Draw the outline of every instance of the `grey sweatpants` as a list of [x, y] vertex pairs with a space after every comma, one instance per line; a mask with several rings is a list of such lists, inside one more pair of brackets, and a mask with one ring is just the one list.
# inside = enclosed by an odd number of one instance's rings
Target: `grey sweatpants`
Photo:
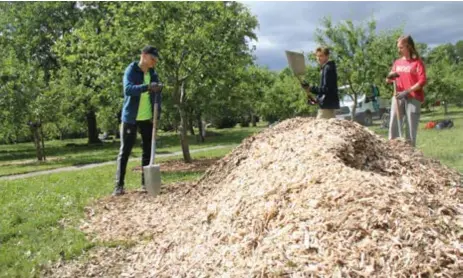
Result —
[[[417, 133], [419, 122], [420, 116], [421, 102], [413, 98], [411, 98], [404, 100], [398, 100], [398, 109], [394, 96], [391, 100], [391, 111], [389, 127], [389, 140], [399, 137], [399, 132], [397, 120], [397, 115], [396, 111], [399, 109], [400, 114], [400, 118], [402, 134], [410, 142], [412, 146], [416, 146]], [[407, 127], [404, 134], [403, 129], [404, 123], [405, 121]]]

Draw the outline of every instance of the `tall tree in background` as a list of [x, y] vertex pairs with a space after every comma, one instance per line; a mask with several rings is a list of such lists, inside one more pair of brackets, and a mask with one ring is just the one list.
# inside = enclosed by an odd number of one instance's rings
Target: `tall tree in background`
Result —
[[165, 12], [169, 15], [165, 20], [166, 31], [163, 46], [166, 50], [163, 55], [162, 70], [171, 88], [172, 99], [180, 117], [180, 139], [185, 163], [191, 162], [187, 134], [188, 126], [186, 101], [193, 92], [189, 88], [187, 83], [195, 79], [195, 77], [211, 73], [211, 68], [220, 74], [220, 69], [235, 65], [245, 56], [249, 56], [249, 48], [246, 42], [246, 38], [256, 38], [253, 32], [258, 22], [242, 4], [234, 2], [195, 2], [186, 4], [182, 3], [169, 3]]
[[458, 55], [456, 45], [448, 44], [435, 47], [431, 50], [427, 56], [427, 69], [428, 83], [426, 87], [426, 102], [428, 105], [438, 100], [443, 101], [444, 107], [444, 113], [448, 114], [448, 103], [458, 103], [463, 97], [463, 83], [461, 77], [463, 73], [462, 67], [459, 61], [459, 53]]
[[371, 84], [373, 74], [373, 70], [371, 61], [372, 57], [368, 55], [368, 50], [369, 46], [373, 41], [375, 36], [376, 24], [375, 20], [371, 20], [362, 23], [357, 26], [350, 20], [342, 21], [335, 25], [329, 17], [324, 17], [321, 23], [321, 27], [317, 28], [315, 37], [318, 44], [330, 47], [332, 51], [331, 57], [336, 61], [339, 81], [338, 87], [345, 84], [350, 87], [345, 91], [352, 99], [354, 104], [351, 110], [351, 119], [355, 119], [357, 102], [359, 95], [367, 89], [368, 84]]
[[338, 73], [340, 86], [345, 85], [349, 85], [349, 89], [345, 93], [350, 96], [354, 104], [351, 110], [351, 119], [355, 119], [356, 108], [359, 95], [370, 91], [371, 85], [375, 84], [388, 91], [393, 89], [389, 87], [385, 87], [384, 83], [385, 77], [390, 70], [394, 60], [398, 58], [396, 42], [398, 37], [402, 34], [403, 28], [392, 29], [377, 33], [376, 30], [376, 21], [373, 19], [355, 25], [351, 19], [334, 24], [330, 18], [323, 18], [321, 26], [316, 32], [316, 40], [318, 44], [330, 47], [334, 51], [332, 55], [337, 64]]
[[24, 127], [24, 123], [29, 123], [37, 151], [37, 160], [45, 159], [42, 127], [45, 122], [54, 120], [54, 113], [43, 108], [42, 104], [47, 102], [44, 98], [43, 92], [48, 85], [53, 72], [59, 70], [56, 56], [52, 50], [52, 46], [65, 34], [71, 30], [78, 16], [75, 2], [1, 2], [0, 7], [0, 42], [2, 50], [6, 50], [8, 55], [2, 57], [7, 68], [3, 75], [5, 80], [18, 84], [3, 87], [5, 95], [16, 95], [6, 108], [14, 118], [11, 127], [17, 135]]
[[397, 40], [403, 32], [402, 28], [383, 30], [374, 35], [372, 40], [369, 44], [367, 50], [367, 54], [370, 58], [369, 60], [371, 64], [369, 65], [372, 69], [372, 73], [370, 82], [376, 85], [382, 93], [381, 96], [384, 98], [390, 99], [393, 93], [393, 86], [385, 82], [385, 78], [390, 71], [395, 60], [399, 58], [399, 55], [397, 47]]
[[[274, 79], [272, 86], [264, 92], [262, 100], [260, 102], [259, 109], [260, 113], [267, 121], [272, 122], [297, 116], [308, 115], [312, 114], [316, 106], [308, 106], [306, 93], [303, 91], [299, 82], [289, 68], [284, 68]], [[319, 67], [309, 67], [307, 69], [306, 80], [319, 80]]]
[[255, 66], [244, 67], [236, 71], [239, 81], [239, 86], [235, 89], [239, 94], [239, 105], [242, 109], [241, 113], [242, 125], [247, 126], [250, 124], [255, 127], [258, 113], [261, 106], [261, 102], [268, 91], [274, 83], [276, 76], [269, 69]]
[[[83, 7], [84, 19], [71, 34], [67, 36], [57, 45], [56, 49], [67, 68], [72, 69], [72, 78], [81, 86], [78, 93], [69, 90], [68, 98], [81, 108], [75, 111], [87, 111], [89, 116], [100, 112], [102, 107], [106, 107], [114, 103], [120, 106], [121, 96], [117, 91], [122, 91], [120, 81], [127, 63], [138, 57], [140, 49], [147, 44], [154, 44], [160, 49], [161, 59], [157, 69], [162, 82], [168, 83], [163, 94], [171, 94], [166, 99], [172, 102], [179, 115], [180, 121], [180, 138], [185, 161], [191, 161], [187, 139], [188, 121], [188, 100], [193, 93], [194, 84], [186, 84], [201, 77], [206, 78], [213, 72], [212, 78], [227, 78], [220, 75], [228, 67], [241, 66], [243, 58], [250, 55], [245, 39], [247, 37], [256, 38], [252, 31], [258, 22], [241, 4], [232, 2], [162, 3], [145, 2], [134, 5], [129, 3], [97, 2], [87, 4]], [[92, 142], [95, 138], [92, 126], [89, 119], [89, 141]], [[150, 20], [153, 24], [147, 24]]]
[[[122, 37], [115, 31], [117, 27], [118, 12], [126, 4], [117, 2], [86, 2], [81, 5], [82, 13], [81, 19], [76, 25], [72, 33], [68, 33], [55, 45], [54, 49], [59, 56], [61, 65], [64, 69], [56, 78], [72, 83], [56, 82], [57, 87], [54, 91], [60, 94], [61, 98], [65, 100], [64, 107], [64, 114], [78, 119], [87, 123], [88, 144], [100, 143], [98, 136], [97, 114], [106, 107], [115, 108], [121, 104], [120, 95], [115, 92], [122, 92], [121, 80], [123, 73], [121, 62], [122, 58], [127, 58], [127, 52], [122, 50], [120, 45], [125, 43], [129, 38]], [[110, 115], [105, 115], [110, 119]]]

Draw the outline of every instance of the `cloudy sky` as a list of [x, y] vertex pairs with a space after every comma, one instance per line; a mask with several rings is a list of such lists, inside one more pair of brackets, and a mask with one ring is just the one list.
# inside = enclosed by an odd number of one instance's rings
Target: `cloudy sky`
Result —
[[267, 66], [273, 70], [280, 70], [287, 65], [285, 50], [302, 51], [306, 52], [311, 51], [315, 48], [314, 35], [316, 29], [320, 24], [320, 20], [325, 16], [331, 16], [334, 22], [350, 19], [356, 22], [364, 21], [374, 16], [377, 22], [377, 30], [396, 28], [404, 25], [405, 33], [411, 34], [415, 41], [426, 43], [432, 47], [442, 43], [454, 43], [459, 40], [463, 40], [463, 2], [372, 2], [354, 1], [338, 2], [328, 1], [324, 2], [258, 1], [239, 1], [250, 8], [251, 12], [257, 16], [260, 25], [257, 33], [259, 41], [255, 43], [258, 64]]

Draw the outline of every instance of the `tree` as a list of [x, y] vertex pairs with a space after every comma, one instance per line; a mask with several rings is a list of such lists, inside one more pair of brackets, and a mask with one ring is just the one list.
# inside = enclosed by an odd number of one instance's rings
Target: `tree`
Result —
[[456, 60], [460, 63], [462, 60], [463, 62], [463, 40], [458, 40], [460, 41], [456, 42], [455, 46], [455, 50], [457, 57], [458, 60]]
[[385, 82], [385, 78], [390, 71], [394, 62], [399, 56], [397, 48], [397, 40], [403, 32], [401, 28], [384, 30], [374, 35], [372, 40], [367, 49], [367, 53], [370, 63], [370, 67], [372, 71], [371, 79], [369, 83], [374, 84], [379, 88], [380, 92], [387, 92], [386, 94], [382, 93], [382, 97], [391, 98], [393, 91], [393, 86]]
[[18, 141], [20, 134], [26, 135], [24, 131], [28, 129], [30, 130], [36, 148], [37, 158], [40, 161], [45, 159], [42, 125], [42, 119], [48, 113], [40, 106], [42, 93], [45, 89], [45, 85], [43, 81], [43, 71], [37, 70], [37, 66], [33, 64], [23, 64], [20, 71], [18, 68], [20, 62], [17, 58], [16, 52], [11, 47], [7, 47], [4, 52], [0, 55], [0, 74], [2, 81], [0, 99], [0, 109], [3, 111], [0, 123], [5, 131], [13, 131], [4, 135], [11, 141]]
[[[78, 13], [74, 2], [45, 2], [21, 3], [5, 2], [0, 4], [0, 44], [3, 50], [7, 50], [9, 56], [3, 57], [6, 61], [6, 73], [3, 78], [13, 85], [4, 87], [4, 91], [13, 90], [13, 95], [22, 92], [20, 101], [17, 96], [10, 99], [14, 101], [5, 109], [14, 111], [9, 114], [18, 116], [18, 110], [20, 118], [13, 119], [13, 128], [16, 134], [25, 127], [26, 121], [32, 133], [37, 151], [38, 160], [45, 159], [42, 127], [44, 123], [53, 119], [53, 113], [43, 108], [41, 104], [46, 103], [43, 94], [53, 72], [58, 70], [56, 57], [51, 49], [54, 43], [72, 28]], [[14, 60], [13, 64], [9, 63]]]
[[428, 83], [426, 87], [428, 92], [426, 98], [429, 102], [433, 103], [437, 100], [442, 100], [444, 105], [444, 113], [448, 114], [448, 103], [460, 101], [463, 96], [463, 88], [461, 80], [462, 68], [459, 64], [455, 49], [451, 44], [445, 44], [436, 47], [430, 51], [426, 61], [428, 61], [427, 70]]
[[251, 123], [256, 127], [256, 119], [259, 113], [259, 109], [263, 100], [266, 91], [268, 91], [275, 81], [276, 76], [267, 68], [259, 67], [255, 65], [248, 65], [250, 66], [243, 65], [242, 67], [233, 70], [230, 85], [229, 92], [233, 97], [229, 98], [235, 102], [228, 105], [236, 108], [236, 113], [242, 126], [247, 126]]
[[[128, 39], [115, 36], [113, 20], [121, 4], [113, 2], [107, 3], [94, 3], [90, 2], [82, 5], [82, 18], [73, 31], [67, 34], [55, 45], [54, 49], [59, 57], [60, 63], [64, 69], [56, 78], [71, 81], [70, 85], [58, 82], [54, 85], [62, 85], [58, 93], [68, 103], [73, 105], [64, 110], [64, 114], [84, 120], [87, 124], [88, 133], [88, 144], [99, 143], [97, 121], [97, 113], [104, 110], [106, 115], [122, 102], [115, 92], [122, 91], [121, 82], [115, 81], [122, 79], [120, 57], [126, 57], [123, 52], [118, 49], [120, 39], [124, 42]], [[105, 110], [109, 106], [113, 106]]]
[[[271, 87], [263, 93], [264, 95], [259, 108], [260, 113], [267, 121], [272, 122], [278, 120], [282, 120], [296, 116], [308, 115], [312, 114], [315, 107], [308, 105], [306, 93], [301, 87], [298, 81], [289, 68], [286, 68], [279, 73]], [[308, 66], [307, 73], [308, 80], [312, 80], [315, 78], [319, 79], [319, 72], [317, 68]]]
[[357, 28], [351, 20], [347, 20], [336, 25], [333, 24], [330, 18], [324, 18], [322, 21], [322, 28], [317, 28], [316, 35], [316, 40], [318, 44], [330, 47], [333, 51], [332, 57], [337, 61], [338, 77], [342, 84], [346, 84], [350, 86], [346, 92], [352, 99], [354, 104], [351, 110], [351, 119], [354, 120], [356, 110], [358, 95], [364, 91], [365, 85], [371, 82], [372, 70], [369, 66], [370, 62], [370, 58], [367, 54], [368, 45], [373, 41], [376, 27], [376, 22], [373, 20], [368, 21], [365, 27], [362, 23]]
[[363, 22], [356, 26], [351, 20], [341, 21], [335, 26], [329, 17], [322, 20], [322, 28], [317, 28], [316, 35], [316, 40], [318, 44], [330, 47], [333, 53], [331, 56], [336, 61], [337, 65], [339, 82], [350, 86], [346, 92], [352, 99], [354, 104], [351, 110], [351, 119], [355, 119], [358, 95], [368, 90], [372, 84], [377, 84], [383, 86], [385, 78], [397, 56], [396, 40], [402, 32], [401, 28], [389, 30], [378, 34], [376, 32], [376, 21], [373, 19]]
[[187, 137], [188, 122], [187, 117], [187, 100], [193, 93], [187, 83], [193, 81], [195, 76], [204, 76], [211, 73], [211, 68], [216, 70], [215, 77], [220, 69], [235, 65], [234, 61], [239, 61], [244, 56], [249, 56], [249, 48], [246, 43], [246, 37], [255, 38], [253, 31], [258, 22], [242, 4], [234, 2], [215, 2], [211, 3], [199, 2], [186, 4], [182, 3], [169, 3], [165, 12], [169, 15], [164, 22], [167, 31], [162, 39], [164, 48], [168, 49], [163, 56], [162, 70], [169, 83], [173, 102], [180, 116], [180, 139], [185, 163], [191, 162]]

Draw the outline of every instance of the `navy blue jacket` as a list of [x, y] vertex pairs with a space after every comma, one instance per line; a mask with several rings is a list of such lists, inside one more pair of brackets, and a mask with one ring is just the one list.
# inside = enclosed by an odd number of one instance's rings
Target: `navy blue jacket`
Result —
[[320, 86], [312, 86], [310, 89], [311, 92], [317, 95], [317, 100], [324, 99], [319, 103], [320, 109], [340, 109], [340, 102], [338, 94], [337, 78], [337, 74], [336, 65], [334, 61], [329, 61], [323, 65], [321, 69], [321, 77]]
[[[148, 85], [144, 83], [144, 74], [140, 67], [138, 66], [138, 62], [131, 62], [126, 69], [123, 78], [123, 86], [124, 98], [122, 111], [121, 115], [121, 119], [123, 123], [135, 124], [139, 106], [141, 93], [148, 91]], [[152, 110], [154, 108], [155, 98], [156, 98], [158, 105], [158, 120], [161, 112], [161, 103], [162, 97], [160, 93], [158, 94], [150, 94], [151, 106]], [[154, 69], [149, 69], [150, 77], [151, 82], [159, 82], [158, 76]]]

